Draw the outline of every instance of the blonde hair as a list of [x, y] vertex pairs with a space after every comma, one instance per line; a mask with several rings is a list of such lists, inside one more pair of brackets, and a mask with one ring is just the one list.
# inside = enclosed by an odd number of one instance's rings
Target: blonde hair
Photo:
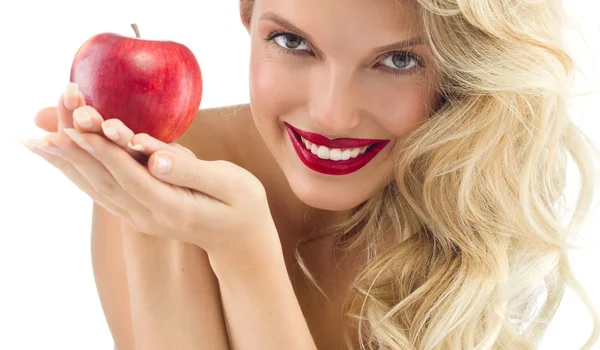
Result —
[[[600, 159], [600, 155], [591, 142], [568, 117], [566, 105], [574, 64], [564, 47], [562, 36], [567, 22], [560, 0], [416, 0], [421, 25], [441, 76], [440, 93], [446, 102], [395, 146], [396, 160], [389, 185], [355, 209], [348, 220], [333, 227], [324, 234], [297, 242], [296, 257], [308, 279], [321, 290], [299, 254], [299, 246], [327, 237], [336, 237], [340, 251], [348, 252], [365, 247], [368, 264], [358, 275], [347, 295], [346, 316], [357, 325], [360, 349], [536, 349], [568, 286], [576, 292], [590, 310], [593, 321], [593, 332], [584, 347], [588, 349], [598, 340], [600, 322], [592, 303], [572, 274], [568, 257], [571, 240], [590, 213], [598, 179], [592, 161]], [[569, 156], [579, 170], [580, 187], [574, 210], [566, 224], [568, 210], [565, 197]], [[346, 333], [347, 347], [354, 347]]]

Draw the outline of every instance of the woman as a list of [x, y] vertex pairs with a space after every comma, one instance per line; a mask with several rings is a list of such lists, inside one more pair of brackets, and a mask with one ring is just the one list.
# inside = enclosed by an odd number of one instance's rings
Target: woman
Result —
[[[564, 14], [558, 1], [440, 0], [333, 1], [309, 0], [241, 0], [239, 14], [251, 37], [250, 104], [200, 111], [192, 127], [174, 144], [168, 145], [142, 134], [136, 135], [118, 120], [103, 120], [71, 83], [55, 108], [44, 109], [35, 118], [37, 125], [51, 132], [45, 139], [28, 141], [28, 146], [55, 166], [94, 200], [92, 254], [99, 296], [118, 349], [490, 349], [534, 349], [561, 300], [565, 285], [582, 292], [571, 274], [566, 253], [567, 241], [589, 209], [594, 188], [591, 144], [565, 115], [566, 89], [573, 65], [560, 40]], [[582, 175], [582, 189], [572, 227], [563, 225], [554, 206], [565, 188], [566, 156], [572, 156]], [[598, 339], [598, 317], [594, 318], [594, 332], [584, 347], [588, 348]], [[535, 302], [548, 291], [542, 306]], [[581, 294], [594, 315], [589, 299]]]

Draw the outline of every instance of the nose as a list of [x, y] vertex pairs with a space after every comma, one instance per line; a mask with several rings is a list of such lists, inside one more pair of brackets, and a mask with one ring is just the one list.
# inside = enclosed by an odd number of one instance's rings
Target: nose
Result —
[[310, 102], [309, 115], [314, 125], [317, 129], [316, 131], [332, 138], [339, 137], [347, 137], [352, 135], [352, 131], [359, 125], [360, 119], [359, 97], [355, 89], [352, 70], [339, 68], [340, 69], [330, 69], [326, 72], [320, 71], [315, 71], [314, 74], [312, 94]]

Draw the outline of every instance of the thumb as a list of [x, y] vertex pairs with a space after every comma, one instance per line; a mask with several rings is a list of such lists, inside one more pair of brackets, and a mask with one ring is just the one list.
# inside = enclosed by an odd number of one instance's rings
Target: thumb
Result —
[[147, 166], [151, 173], [157, 177], [162, 180], [167, 180], [173, 176], [174, 152], [169, 152], [163, 149], [159, 149], [151, 154], [148, 159]]
[[39, 111], [34, 117], [34, 124], [39, 128], [48, 132], [56, 132], [58, 128], [58, 122], [57, 107], [48, 107]]
[[203, 193], [211, 197], [224, 203], [229, 203], [236, 194], [235, 187], [243, 180], [240, 174], [239, 167], [230, 162], [218, 161], [209, 161], [201, 160], [187, 153], [170, 150], [159, 150], [151, 155], [148, 160], [148, 168], [153, 176], [162, 181], [173, 185], [190, 189]]

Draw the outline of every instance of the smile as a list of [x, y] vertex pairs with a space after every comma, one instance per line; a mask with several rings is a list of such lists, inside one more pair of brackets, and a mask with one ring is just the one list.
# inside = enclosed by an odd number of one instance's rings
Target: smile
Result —
[[300, 160], [310, 169], [323, 174], [340, 176], [356, 172], [365, 166], [388, 144], [390, 140], [373, 139], [364, 139], [344, 138], [331, 140], [321, 135], [304, 131], [293, 127], [286, 123], [284, 123], [293, 146]]

